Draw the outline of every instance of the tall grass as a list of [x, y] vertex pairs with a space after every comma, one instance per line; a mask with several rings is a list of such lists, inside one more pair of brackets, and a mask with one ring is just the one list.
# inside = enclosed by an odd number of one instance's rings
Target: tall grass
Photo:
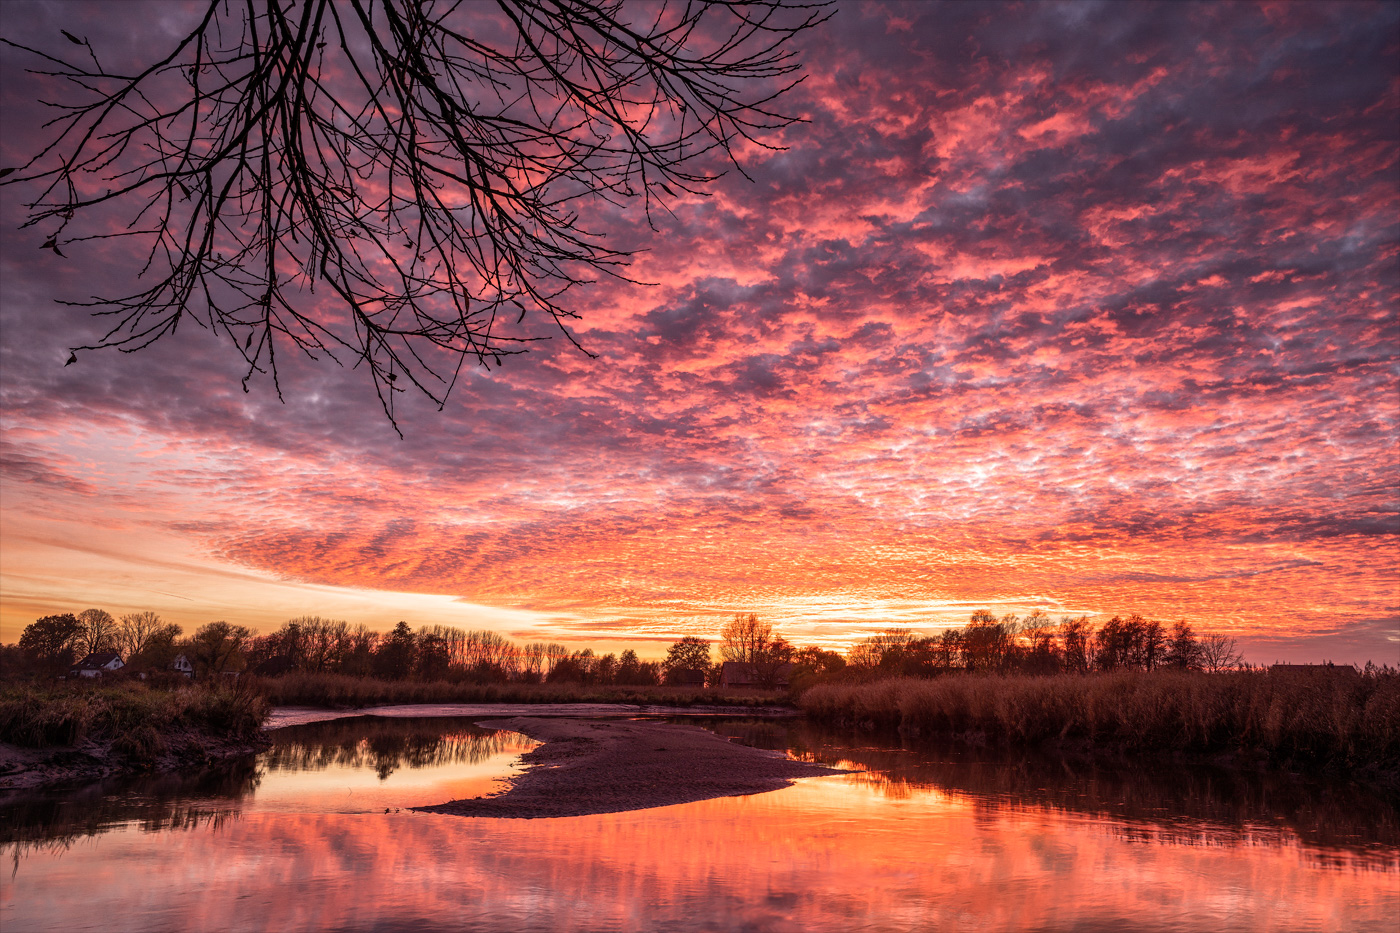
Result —
[[245, 743], [257, 739], [270, 708], [265, 698], [235, 685], [189, 686], [170, 691], [153, 689], [137, 682], [91, 688], [86, 685], [10, 684], [0, 688], [0, 741], [33, 748], [73, 745], [85, 740], [110, 744], [115, 751], [146, 762], [170, 750], [170, 746], [192, 736]]
[[392, 681], [335, 674], [293, 673], [280, 677], [252, 681], [252, 687], [277, 706], [358, 707], [384, 705], [462, 703], [616, 703], [683, 706], [702, 705], [757, 706], [791, 703], [784, 691], [722, 691], [716, 688], [653, 686], [587, 685], [572, 683], [536, 684], [480, 684], [443, 682]]
[[1274, 758], [1400, 771], [1400, 676], [1393, 672], [1350, 676], [1328, 672], [1285, 674], [1255, 671], [1212, 674], [1165, 672], [1091, 675], [957, 675], [931, 679], [895, 679], [863, 684], [820, 684], [802, 695], [799, 706], [814, 720], [872, 728], [897, 728], [908, 733], [976, 734], [1007, 742], [1085, 742], [1117, 748], [1212, 752], [1240, 750], [1264, 753]]

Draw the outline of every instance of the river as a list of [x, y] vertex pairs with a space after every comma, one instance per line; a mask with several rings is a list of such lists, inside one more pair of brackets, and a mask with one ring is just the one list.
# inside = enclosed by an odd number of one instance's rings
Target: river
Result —
[[0, 799], [0, 851], [4, 856], [0, 925], [7, 933], [35, 931], [398, 930], [702, 931], [1067, 930], [1395, 930], [1400, 911], [1400, 819], [1392, 801], [1355, 786], [1157, 761], [1147, 764], [1008, 753], [819, 730], [799, 720], [690, 719], [743, 742], [846, 768], [855, 773], [806, 779], [770, 793], [598, 816], [529, 820], [467, 818], [412, 812], [411, 807], [497, 792], [534, 742], [518, 734], [480, 729], [468, 718], [348, 718], [277, 729], [269, 751], [206, 774], [150, 777]]

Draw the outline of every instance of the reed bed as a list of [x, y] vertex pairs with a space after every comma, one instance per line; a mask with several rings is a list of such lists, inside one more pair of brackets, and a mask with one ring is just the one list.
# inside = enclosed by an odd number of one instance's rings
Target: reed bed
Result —
[[893, 679], [862, 684], [823, 684], [809, 689], [798, 703], [812, 720], [867, 728], [897, 729], [910, 734], [974, 735], [1012, 743], [1084, 743], [1118, 749], [1159, 749], [1198, 752], [1249, 751], [1275, 759], [1400, 772], [1400, 676], [1392, 671], [1364, 674], [1328, 671], [1290, 675], [1254, 671], [1214, 673], [1164, 672], [1087, 675], [953, 675], [930, 679]]
[[750, 706], [787, 705], [791, 702], [786, 692], [659, 686], [584, 685], [575, 683], [531, 684], [513, 683], [493, 684], [405, 681], [392, 681], [336, 674], [291, 673], [280, 677], [253, 681], [252, 686], [274, 705], [349, 708], [384, 705], [463, 703], [614, 703], [681, 706], [703, 705]]
[[187, 686], [174, 690], [153, 689], [137, 682], [109, 686], [22, 684], [0, 686], [0, 742], [32, 748], [75, 745], [86, 741], [110, 745], [114, 751], [134, 759], [149, 760], [168, 751], [173, 738], [183, 740], [195, 735], [227, 742], [255, 742], [270, 709], [266, 699], [235, 685]]

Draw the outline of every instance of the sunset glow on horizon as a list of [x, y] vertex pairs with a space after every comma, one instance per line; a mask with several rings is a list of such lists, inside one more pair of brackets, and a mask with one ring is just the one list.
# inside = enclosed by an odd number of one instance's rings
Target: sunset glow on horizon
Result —
[[[755, 612], [793, 642], [840, 649], [890, 626], [930, 632], [965, 623], [973, 609], [1105, 618], [1131, 612], [1237, 637], [1247, 660], [1400, 661], [1397, 423], [1400, 401], [1400, 6], [1393, 4], [842, 4], [832, 22], [800, 38], [809, 78], [785, 101], [808, 120], [772, 139], [783, 151], [744, 150], [743, 169], [652, 218], [600, 204], [586, 224], [636, 255], [629, 284], [599, 282], [576, 294], [578, 352], [560, 335], [491, 371], [467, 370], [443, 411], [408, 392], [398, 401], [399, 439], [361, 371], [284, 354], [280, 402], [271, 381], [244, 375], [226, 341], [192, 325], [138, 353], [67, 353], [104, 329], [81, 309], [54, 304], [129, 284], [134, 254], [103, 241], [45, 252], [14, 188], [0, 193], [0, 396], [2, 400], [0, 642], [40, 616], [98, 606], [117, 614], [152, 609], [187, 629], [220, 618], [269, 632], [294, 616], [323, 615], [386, 631], [401, 619], [658, 657], [680, 635], [713, 636], [737, 612]], [[98, 3], [11, 2], [0, 6], [0, 35], [39, 48], [56, 48], [61, 26], [119, 54], [168, 42], [162, 21]], [[3, 50], [4, 165], [20, 164], [40, 143], [40, 84], [14, 49]]]

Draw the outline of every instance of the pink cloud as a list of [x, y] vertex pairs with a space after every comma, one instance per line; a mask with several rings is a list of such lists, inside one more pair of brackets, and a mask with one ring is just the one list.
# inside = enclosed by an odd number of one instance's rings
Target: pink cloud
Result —
[[[747, 152], [751, 183], [728, 177], [710, 198], [683, 198], [651, 237], [635, 217], [609, 207], [595, 221], [621, 242], [646, 246], [633, 271], [650, 285], [601, 286], [579, 293], [580, 335], [596, 362], [555, 341], [498, 370], [469, 372], [445, 411], [405, 398], [401, 443], [380, 420], [357, 372], [289, 361], [282, 405], [256, 380], [248, 396], [209, 335], [192, 332], [132, 359], [91, 355], [62, 367], [73, 332], [93, 325], [49, 301], [86, 293], [67, 266], [13, 230], [16, 207], [6, 201], [3, 368], [8, 486], [77, 512], [98, 497], [114, 523], [174, 529], [211, 561], [313, 584], [444, 594], [478, 603], [568, 614], [576, 637], [665, 637], [717, 627], [732, 610], [758, 610], [810, 640], [833, 644], [892, 621], [938, 627], [979, 602], [1107, 613], [1137, 611], [1258, 637], [1351, 638], [1380, 660], [1395, 627], [1395, 481], [1394, 308], [1400, 305], [1397, 163], [1393, 9], [1262, 11], [1249, 7], [1111, 8], [1086, 32], [1035, 6], [1014, 24], [963, 4], [928, 19], [916, 8], [843, 7], [833, 28], [808, 39], [813, 74], [793, 101], [811, 120], [784, 133], [785, 152]], [[85, 260], [96, 277], [121, 276], [126, 257], [113, 250]], [[7, 81], [7, 109], [33, 90]]]

